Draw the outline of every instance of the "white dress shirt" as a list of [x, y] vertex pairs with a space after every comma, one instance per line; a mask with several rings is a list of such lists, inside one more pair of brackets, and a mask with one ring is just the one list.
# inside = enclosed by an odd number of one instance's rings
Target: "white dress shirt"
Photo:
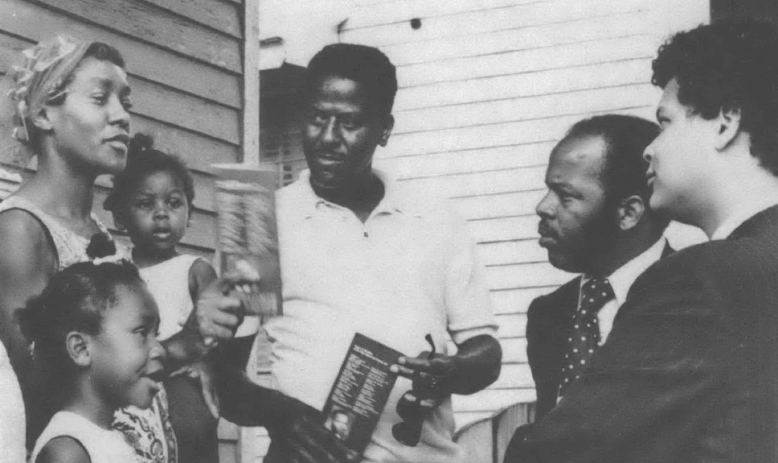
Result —
[[[660, 259], [667, 242], [664, 236], [642, 253], [619, 268], [607, 277], [615, 294], [615, 298], [606, 303], [598, 313], [598, 321], [601, 339], [600, 344], [604, 344], [612, 328], [614, 320], [620, 307], [626, 300], [629, 290], [636, 279], [654, 263]], [[581, 281], [581, 287], [592, 277], [584, 275]], [[580, 287], [578, 308], [580, 308]]]

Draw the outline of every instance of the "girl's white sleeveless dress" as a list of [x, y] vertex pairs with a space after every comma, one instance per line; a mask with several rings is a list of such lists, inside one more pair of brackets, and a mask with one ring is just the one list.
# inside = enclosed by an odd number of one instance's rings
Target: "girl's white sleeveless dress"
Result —
[[86, 451], [92, 463], [136, 463], [136, 454], [125, 439], [122, 433], [116, 430], [107, 430], [101, 428], [87, 419], [75, 413], [67, 411], [59, 411], [52, 418], [36, 442], [30, 462], [34, 463], [44, 446], [54, 438], [66, 436], [78, 441]]

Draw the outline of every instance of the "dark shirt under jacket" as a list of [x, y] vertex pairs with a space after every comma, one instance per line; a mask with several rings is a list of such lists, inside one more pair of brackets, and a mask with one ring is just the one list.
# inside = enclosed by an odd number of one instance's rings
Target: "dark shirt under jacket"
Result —
[[607, 342], [594, 354], [582, 375], [569, 389], [562, 400], [538, 423], [518, 430], [506, 454], [505, 463], [640, 462], [709, 462], [754, 463], [778, 462], [778, 205], [749, 218], [726, 240], [708, 242], [688, 248], [657, 262], [638, 278], [617, 315]]

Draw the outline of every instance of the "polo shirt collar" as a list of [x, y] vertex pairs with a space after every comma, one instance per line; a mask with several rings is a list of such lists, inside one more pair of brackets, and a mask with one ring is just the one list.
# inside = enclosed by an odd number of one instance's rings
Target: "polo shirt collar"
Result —
[[[390, 214], [395, 213], [402, 213], [406, 211], [406, 206], [401, 199], [399, 193], [395, 179], [391, 175], [373, 168], [372, 173], [384, 184], [384, 196], [370, 216], [382, 213]], [[335, 204], [324, 199], [317, 195], [310, 184], [310, 170], [304, 170], [300, 174], [296, 184], [299, 189], [301, 207], [304, 211], [304, 217], [308, 218], [312, 217], [320, 205], [330, 206], [336, 208], [343, 208], [342, 206]]]

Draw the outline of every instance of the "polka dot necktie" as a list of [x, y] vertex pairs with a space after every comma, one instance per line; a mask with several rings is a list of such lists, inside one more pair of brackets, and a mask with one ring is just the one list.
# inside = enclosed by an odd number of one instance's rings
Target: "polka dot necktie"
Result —
[[567, 389], [580, 375], [592, 355], [599, 346], [600, 342], [600, 332], [597, 317], [598, 311], [610, 300], [615, 297], [613, 290], [607, 278], [591, 278], [581, 287], [581, 304], [573, 316], [572, 326], [568, 333], [566, 354], [565, 355], [559, 392], [560, 398]]

